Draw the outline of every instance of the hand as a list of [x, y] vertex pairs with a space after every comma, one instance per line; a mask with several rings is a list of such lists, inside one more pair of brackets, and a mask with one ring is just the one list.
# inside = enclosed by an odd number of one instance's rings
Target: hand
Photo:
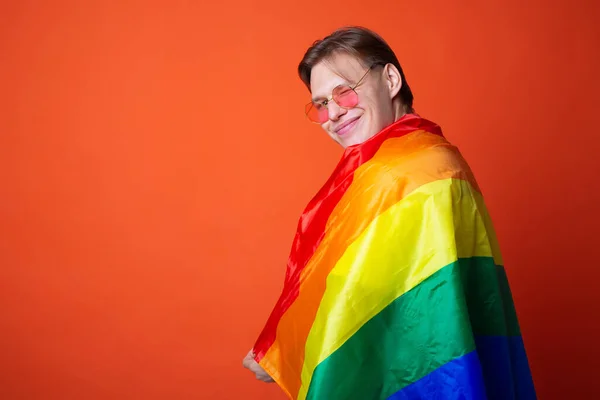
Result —
[[258, 363], [254, 359], [255, 355], [252, 350], [245, 356], [243, 362], [243, 366], [255, 374], [256, 379], [265, 382], [270, 383], [275, 382]]

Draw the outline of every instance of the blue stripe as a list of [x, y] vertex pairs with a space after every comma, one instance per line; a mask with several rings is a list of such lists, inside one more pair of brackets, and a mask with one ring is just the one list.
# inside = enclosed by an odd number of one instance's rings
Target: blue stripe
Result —
[[388, 400], [486, 400], [485, 388], [483, 384], [483, 377], [480, 363], [475, 351], [457, 358], [445, 364], [419, 380], [397, 392], [388, 398]]
[[390, 396], [387, 400], [536, 400], [536, 395], [523, 342], [522, 336], [475, 336], [476, 350], [447, 363], [419, 380]]
[[521, 336], [476, 336], [475, 341], [484, 376], [486, 391], [490, 400], [536, 400], [536, 395], [522, 338]]

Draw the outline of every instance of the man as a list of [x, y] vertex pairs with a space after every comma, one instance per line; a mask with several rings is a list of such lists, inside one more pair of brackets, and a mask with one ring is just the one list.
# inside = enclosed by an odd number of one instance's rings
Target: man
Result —
[[284, 289], [266, 325], [244, 364], [260, 381], [276, 382], [291, 399], [535, 399], [535, 392], [516, 315], [493, 227], [475, 178], [459, 151], [445, 140], [439, 127], [413, 113], [413, 96], [396, 56], [383, 39], [368, 29], [354, 27], [339, 30], [314, 44], [306, 53], [299, 66], [299, 75], [313, 96], [305, 114], [345, 149], [338, 166], [302, 214], [288, 263]]

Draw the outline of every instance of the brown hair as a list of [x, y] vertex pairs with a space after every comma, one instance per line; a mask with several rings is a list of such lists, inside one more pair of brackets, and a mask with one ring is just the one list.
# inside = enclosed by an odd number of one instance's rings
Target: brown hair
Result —
[[403, 104], [406, 108], [406, 112], [414, 112], [413, 107], [413, 95], [399, 62], [395, 54], [388, 44], [376, 33], [364, 27], [344, 27], [335, 31], [325, 38], [315, 41], [311, 47], [307, 50], [298, 67], [298, 72], [301, 79], [310, 91], [310, 81], [312, 68], [321, 61], [335, 54], [341, 52], [356, 56], [368, 67], [376, 65], [385, 65], [389, 63], [393, 64], [398, 70], [402, 79], [402, 85], [398, 95]]

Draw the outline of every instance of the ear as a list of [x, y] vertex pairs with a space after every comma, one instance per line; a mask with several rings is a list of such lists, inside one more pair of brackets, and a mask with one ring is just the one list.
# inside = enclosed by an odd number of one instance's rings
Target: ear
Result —
[[401, 75], [398, 69], [393, 64], [389, 63], [384, 67], [383, 73], [389, 93], [391, 99], [393, 99], [399, 92], [403, 84]]

